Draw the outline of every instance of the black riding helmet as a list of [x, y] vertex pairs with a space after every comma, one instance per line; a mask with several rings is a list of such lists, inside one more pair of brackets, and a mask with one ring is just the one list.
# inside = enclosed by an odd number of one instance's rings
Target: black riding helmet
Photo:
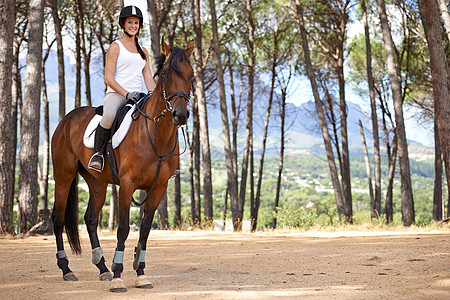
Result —
[[121, 28], [124, 28], [124, 25], [123, 25], [126, 18], [129, 17], [133, 16], [139, 18], [140, 22], [140, 26], [142, 29], [143, 23], [143, 15], [140, 9], [137, 7], [133, 5], [129, 6], [124, 7], [120, 13], [119, 20], [119, 26], [120, 24]]

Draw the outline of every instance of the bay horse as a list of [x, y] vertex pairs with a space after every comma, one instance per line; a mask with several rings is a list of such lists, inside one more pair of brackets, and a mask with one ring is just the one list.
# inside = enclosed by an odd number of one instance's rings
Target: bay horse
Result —
[[61, 120], [52, 136], [51, 149], [55, 185], [54, 206], [52, 217], [57, 247], [57, 265], [62, 271], [64, 281], [74, 281], [78, 280], [68, 265], [68, 259], [64, 249], [62, 232], [64, 227], [73, 253], [80, 254], [81, 248], [78, 230], [78, 204], [76, 200], [77, 173], [83, 177], [89, 188], [89, 203], [84, 217], [92, 249], [92, 263], [96, 265], [100, 272], [99, 279], [105, 281], [111, 281], [110, 292], [125, 292], [126, 288], [121, 277], [125, 244], [130, 229], [129, 220], [133, 193], [138, 189], [144, 190], [148, 193], [145, 203], [141, 203], [144, 208], [144, 213], [141, 220], [139, 239], [135, 252], [133, 267], [137, 272], [136, 287], [147, 288], [152, 287], [149, 277], [144, 274], [146, 245], [156, 209], [167, 189], [168, 180], [176, 170], [179, 160], [178, 127], [185, 124], [189, 116], [188, 107], [192, 84], [193, 70], [189, 60], [193, 50], [193, 42], [189, 42], [186, 49], [170, 48], [162, 39], [162, 54], [156, 58], [158, 79], [155, 89], [143, 109], [138, 112], [125, 139], [114, 151], [120, 179], [117, 239], [117, 245], [112, 265], [113, 276], [108, 270], [98, 238], [97, 229], [99, 213], [105, 202], [106, 192], [108, 183], [114, 183], [109, 166], [107, 162], [102, 173], [88, 169], [88, 163], [93, 151], [83, 145], [83, 134], [88, 124], [96, 113], [94, 107], [82, 107], [74, 109]]

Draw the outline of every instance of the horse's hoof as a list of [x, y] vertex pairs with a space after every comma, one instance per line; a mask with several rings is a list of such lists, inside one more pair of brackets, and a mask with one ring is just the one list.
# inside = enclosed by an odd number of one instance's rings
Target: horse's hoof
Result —
[[145, 275], [141, 275], [137, 277], [136, 280], [135, 284], [136, 288], [146, 289], [150, 289], [153, 288], [153, 285], [152, 285], [149, 277]]
[[78, 279], [73, 272], [70, 272], [64, 275], [63, 276], [64, 281], [78, 281]]
[[115, 293], [122, 293], [127, 291], [127, 290], [124, 284], [122, 279], [120, 278], [113, 278], [110, 285], [109, 291]]
[[99, 277], [100, 281], [111, 281], [113, 277], [111, 273], [109, 272], [105, 272], [99, 275]]

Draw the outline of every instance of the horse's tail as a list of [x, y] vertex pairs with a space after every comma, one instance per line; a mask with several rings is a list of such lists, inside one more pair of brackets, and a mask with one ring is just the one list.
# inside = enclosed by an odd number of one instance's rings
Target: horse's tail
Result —
[[66, 232], [70, 246], [72, 250], [75, 254], [81, 254], [81, 246], [78, 229], [78, 208], [77, 185], [77, 177], [76, 175], [73, 181], [72, 181], [68, 196], [68, 199], [65, 212], [65, 226]]

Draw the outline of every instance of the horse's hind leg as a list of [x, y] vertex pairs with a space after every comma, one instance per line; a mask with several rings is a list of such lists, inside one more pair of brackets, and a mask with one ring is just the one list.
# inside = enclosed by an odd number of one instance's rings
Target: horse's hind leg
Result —
[[112, 276], [105, 264], [105, 259], [103, 255], [103, 251], [100, 245], [97, 232], [99, 214], [104, 204], [106, 195], [107, 184], [96, 179], [85, 170], [84, 169], [79, 171], [84, 178], [88, 185], [90, 194], [88, 206], [84, 217], [92, 249], [92, 262], [100, 271], [99, 279], [102, 281], [112, 281]]
[[55, 203], [54, 208], [52, 214], [52, 218], [57, 247], [57, 255], [56, 253], [58, 267], [62, 270], [63, 274], [63, 279], [66, 281], [77, 281], [78, 279], [69, 267], [68, 265], [69, 263], [67, 256], [64, 249], [63, 237], [62, 235], [65, 223], [65, 214], [67, 205], [67, 201], [68, 197], [73, 197], [75, 192], [76, 186], [76, 180], [73, 180], [69, 188], [68, 183], [62, 183], [55, 180]]
[[153, 191], [145, 204], [144, 215], [141, 221], [139, 241], [135, 250], [135, 256], [133, 264], [133, 267], [137, 274], [136, 283], [136, 288], [142, 288], [147, 289], [153, 287], [151, 283], [150, 278], [144, 274], [146, 249], [148, 237], [150, 232], [153, 221], [154, 215], [159, 203], [167, 189], [167, 184]]

